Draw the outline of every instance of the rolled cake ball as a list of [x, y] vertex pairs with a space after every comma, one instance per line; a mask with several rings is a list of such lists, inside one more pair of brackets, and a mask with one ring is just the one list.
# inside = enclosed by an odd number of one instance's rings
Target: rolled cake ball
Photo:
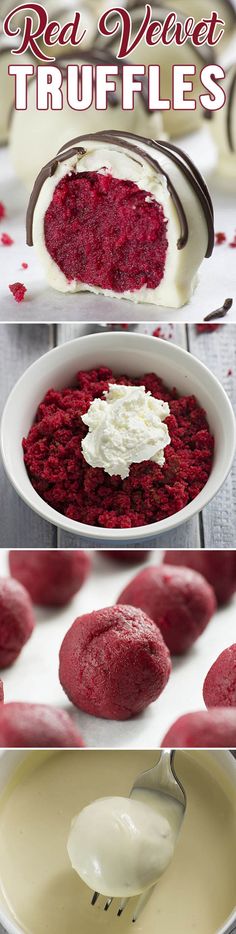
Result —
[[[22, 56], [16, 54], [12, 54], [11, 50], [19, 46], [20, 41], [1, 36], [0, 45], [0, 92], [1, 96], [0, 117], [0, 145], [8, 143], [10, 115], [15, 102], [15, 78], [7, 73], [9, 65], [22, 65]], [[32, 64], [32, 59], [28, 53], [24, 53], [24, 65]]]
[[5, 704], [0, 706], [0, 747], [9, 748], [63, 748], [61, 747], [78, 748], [83, 747], [84, 743], [72, 720], [66, 712], [49, 705], [18, 702]]
[[209, 670], [206, 676], [203, 687], [203, 696], [207, 708], [218, 707], [236, 707], [236, 643], [223, 650]]
[[200, 711], [188, 713], [183, 715], [174, 722], [165, 735], [161, 744], [162, 747], [185, 748], [224, 748], [226, 747], [234, 749], [236, 745], [236, 708], [232, 709], [217, 707], [207, 711]]
[[35, 625], [35, 619], [32, 605], [30, 597], [26, 589], [17, 581], [10, 578], [6, 578], [0, 577], [0, 668], [6, 668], [13, 664], [25, 644], [31, 636]]
[[69, 551], [58, 550], [26, 550], [9, 551], [9, 565], [12, 576], [24, 586], [30, 595], [34, 604], [41, 606], [49, 606], [60, 607], [65, 606], [82, 587], [91, 569], [91, 560], [89, 554], [81, 550]]
[[236, 65], [233, 65], [226, 74], [226, 79], [222, 82], [226, 95], [226, 101], [224, 107], [214, 113], [209, 125], [217, 148], [217, 160], [216, 173], [218, 178], [225, 186], [236, 190]]
[[103, 130], [117, 130], [139, 132], [156, 137], [163, 135], [163, 128], [162, 119], [159, 113], [150, 114], [147, 107], [146, 95], [135, 95], [134, 108], [131, 112], [122, 109], [122, 90], [120, 77], [116, 78], [116, 93], [111, 93], [108, 97], [108, 106], [105, 111], [96, 109], [94, 102], [86, 111], [74, 111], [68, 104], [66, 91], [67, 65], [118, 65], [116, 60], [111, 54], [91, 48], [85, 53], [79, 48], [77, 54], [62, 55], [55, 64], [61, 69], [62, 79], [62, 88], [64, 104], [61, 111], [48, 109], [44, 111], [37, 109], [37, 93], [36, 76], [28, 82], [28, 101], [27, 110], [21, 111], [11, 110], [9, 136], [11, 157], [14, 168], [18, 177], [30, 191], [37, 176], [42, 168], [66, 142], [77, 134], [94, 133]]
[[[162, 115], [164, 131], [169, 137], [174, 139], [197, 130], [202, 122], [204, 111], [199, 101], [199, 95], [204, 91], [200, 79], [200, 75], [204, 66], [214, 63], [214, 50], [206, 43], [196, 48], [189, 39], [181, 46], [171, 44], [165, 45], [161, 42], [150, 46], [146, 44], [145, 36], [128, 56], [129, 65], [160, 65], [160, 83], [162, 99], [172, 100], [172, 94], [173, 64], [186, 66], [193, 65], [196, 69], [196, 75], [186, 77], [186, 81], [192, 81], [193, 90], [189, 97], [196, 99], [196, 110], [175, 110], [171, 109], [161, 111]], [[131, 14], [133, 26], [133, 32], [135, 36], [144, 18], [145, 6], [142, 0], [131, 0], [126, 5]], [[163, 23], [168, 13], [173, 11], [173, 5], [166, 6], [162, 3], [151, 2], [152, 14], [151, 21], [157, 21]], [[116, 54], [119, 48], [120, 32], [118, 36], [104, 37], [100, 36], [98, 43]], [[178, 20], [184, 23], [186, 15], [178, 12]], [[112, 25], [112, 20], [109, 20], [109, 29]], [[114, 22], [118, 16], [114, 14]]]
[[236, 551], [232, 550], [225, 551], [219, 550], [205, 550], [198, 549], [194, 550], [172, 550], [166, 552], [163, 560], [165, 564], [189, 567], [203, 575], [211, 586], [213, 587], [218, 605], [222, 606], [228, 603], [236, 590]]
[[117, 605], [127, 604], [138, 607], [151, 618], [160, 630], [166, 644], [173, 655], [180, 655], [189, 650], [194, 643], [204, 631], [210, 620], [215, 610], [216, 604], [213, 590], [202, 575], [188, 568], [162, 566], [151, 566], [142, 570], [128, 583], [117, 599]]
[[27, 213], [27, 244], [34, 245], [43, 266], [48, 283], [60, 292], [76, 292], [85, 291], [176, 308], [183, 306], [190, 298], [196, 283], [197, 270], [205, 256], [210, 257], [214, 244], [213, 207], [206, 184], [197, 169], [183, 151], [164, 141], [148, 140], [137, 135], [115, 131], [105, 131], [73, 139], [42, 170], [35, 183]]
[[157, 699], [166, 686], [171, 670], [171, 663], [168, 649], [157, 626], [141, 611], [129, 606], [111, 606], [86, 614], [76, 619], [64, 638], [60, 651], [59, 677], [64, 690], [74, 705], [94, 716], [115, 720], [125, 720], [140, 713], [151, 703]]

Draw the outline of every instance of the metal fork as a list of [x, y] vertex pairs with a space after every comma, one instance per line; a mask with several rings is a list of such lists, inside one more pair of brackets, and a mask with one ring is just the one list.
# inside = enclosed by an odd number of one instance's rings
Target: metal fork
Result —
[[[139, 774], [136, 779], [130, 791], [129, 797], [134, 796], [137, 800], [139, 791], [149, 791], [156, 792], [172, 798], [180, 804], [180, 818], [179, 831], [182, 824], [186, 809], [187, 801], [185, 791], [181, 783], [176, 774], [174, 762], [175, 754], [175, 750], [171, 750], [163, 749], [161, 753], [159, 761], [153, 768]], [[156, 886], [154, 885], [141, 894], [136, 904], [132, 918], [132, 922], [136, 922]], [[126, 908], [131, 900], [131, 896], [121, 900], [118, 906], [117, 917], [121, 917]], [[92, 907], [96, 904], [101, 896], [99, 892], [94, 892], [91, 902]], [[104, 912], [108, 910], [115, 898], [107, 898], [103, 907]]]

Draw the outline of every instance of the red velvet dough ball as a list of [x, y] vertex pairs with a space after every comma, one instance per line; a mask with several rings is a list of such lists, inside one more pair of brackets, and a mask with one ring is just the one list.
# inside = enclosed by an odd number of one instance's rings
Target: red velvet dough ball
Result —
[[90, 714], [109, 719], [124, 720], [142, 712], [149, 704], [157, 699], [167, 683], [171, 669], [171, 664], [168, 650], [159, 631], [152, 621], [141, 611], [128, 606], [114, 606], [90, 613], [76, 619], [63, 641], [60, 652], [60, 681], [70, 700], [78, 707]]
[[91, 569], [91, 559], [85, 551], [62, 551], [58, 550], [10, 551], [9, 556], [9, 565], [12, 576], [22, 583], [29, 592], [34, 604], [45, 606], [65, 606], [80, 589], [85, 581]]
[[202, 574], [213, 588], [219, 606], [224, 605], [229, 602], [236, 589], [236, 552], [234, 551], [188, 550], [186, 551], [168, 551], [165, 553], [164, 562], [168, 564], [179, 565], [190, 567]]
[[74, 725], [67, 713], [59, 709], [46, 705], [26, 703], [11, 703], [0, 706], [0, 747], [21, 748], [41, 747], [40, 748], [80, 747], [84, 746], [83, 740]]
[[208, 672], [204, 682], [203, 691], [204, 700], [207, 708], [218, 707], [236, 707], [236, 644], [233, 644], [222, 652], [218, 657]]
[[34, 628], [35, 620], [30, 598], [25, 588], [19, 583], [11, 578], [0, 578], [0, 668], [5, 668], [11, 665], [19, 655], [24, 645], [30, 637]]
[[236, 744], [236, 709], [215, 708], [210, 711], [199, 711], [186, 714], [177, 719], [167, 732], [162, 742], [162, 747], [211, 748], [235, 748]]
[[117, 603], [123, 603], [138, 607], [152, 619], [161, 631], [165, 642], [172, 654], [182, 654], [188, 650], [205, 629], [215, 609], [216, 604], [213, 590], [201, 575], [187, 568], [160, 566], [152, 566], [139, 572], [136, 577], [132, 579], [119, 596]]

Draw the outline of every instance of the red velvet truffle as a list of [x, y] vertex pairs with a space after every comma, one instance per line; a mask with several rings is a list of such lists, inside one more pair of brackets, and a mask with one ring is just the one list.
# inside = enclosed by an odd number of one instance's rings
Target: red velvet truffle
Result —
[[227, 551], [215, 550], [217, 551], [205, 550], [188, 550], [186, 551], [168, 551], [165, 553], [164, 562], [168, 564], [187, 566], [201, 573], [212, 586], [219, 606], [226, 604], [230, 599], [236, 589], [236, 551]]
[[0, 746], [10, 748], [24, 748], [39, 747], [41, 748], [80, 747], [84, 746], [83, 740], [74, 725], [67, 713], [52, 706], [26, 703], [11, 703], [0, 706]]
[[31, 636], [35, 623], [33, 611], [30, 598], [24, 587], [16, 581], [10, 578], [0, 578], [0, 668], [5, 668], [11, 665], [19, 655], [24, 645]]
[[11, 574], [26, 587], [34, 603], [43, 606], [65, 606], [81, 587], [88, 576], [91, 566], [90, 557], [83, 551], [66, 551], [54, 550], [42, 551], [9, 551], [9, 563]]
[[222, 652], [218, 657], [208, 672], [204, 682], [203, 691], [203, 696], [207, 708], [218, 707], [236, 707], [236, 644], [233, 644]]
[[147, 560], [150, 552], [149, 550], [132, 550], [128, 549], [124, 550], [115, 550], [110, 551], [102, 551], [103, 555], [113, 560], [123, 564], [129, 564], [142, 563]]
[[168, 650], [157, 627], [144, 613], [129, 606], [114, 606], [90, 613], [76, 619], [63, 641], [60, 652], [60, 681], [67, 695], [76, 706], [95, 716], [111, 719], [124, 720], [142, 712], [149, 704], [157, 699], [167, 683], [171, 669], [171, 664]]
[[201, 575], [187, 568], [177, 568], [162, 565], [157, 567], [152, 566], [139, 572], [137, 576], [131, 580], [120, 595], [117, 602], [139, 607], [154, 621], [161, 631], [163, 638], [171, 653], [177, 655], [186, 652], [205, 629], [215, 609], [215, 599], [213, 590]]
[[162, 742], [162, 747], [185, 748], [221, 748], [219, 747], [236, 748], [236, 709], [215, 708], [210, 711], [199, 711], [186, 714], [177, 719], [167, 732]]

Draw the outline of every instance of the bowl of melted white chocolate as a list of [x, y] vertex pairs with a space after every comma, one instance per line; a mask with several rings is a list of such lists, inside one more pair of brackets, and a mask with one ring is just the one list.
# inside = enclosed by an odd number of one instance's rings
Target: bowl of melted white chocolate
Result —
[[[138, 934], [228, 934], [236, 921], [236, 763], [229, 751], [176, 751], [175, 770], [187, 794], [187, 807], [180, 833], [177, 826], [175, 809], [162, 814], [148, 797], [138, 802], [128, 796], [138, 772], [154, 767], [160, 755], [159, 751], [106, 751], [74, 750], [44, 752], [36, 750], [28, 754], [9, 751], [3, 753], [0, 759], [0, 922], [9, 934], [87, 934], [129, 932], [132, 925], [133, 907], [137, 893], [154, 884], [153, 892], [135, 923]], [[104, 898], [91, 908], [91, 890], [97, 886], [96, 865], [96, 847], [102, 831], [102, 873], [99, 879], [101, 895], [114, 895], [110, 911], [104, 912]], [[121, 917], [117, 917], [118, 897], [129, 894], [128, 906]], [[120, 833], [121, 810], [127, 820], [125, 833]], [[138, 826], [138, 841], [129, 831], [129, 824]]]

